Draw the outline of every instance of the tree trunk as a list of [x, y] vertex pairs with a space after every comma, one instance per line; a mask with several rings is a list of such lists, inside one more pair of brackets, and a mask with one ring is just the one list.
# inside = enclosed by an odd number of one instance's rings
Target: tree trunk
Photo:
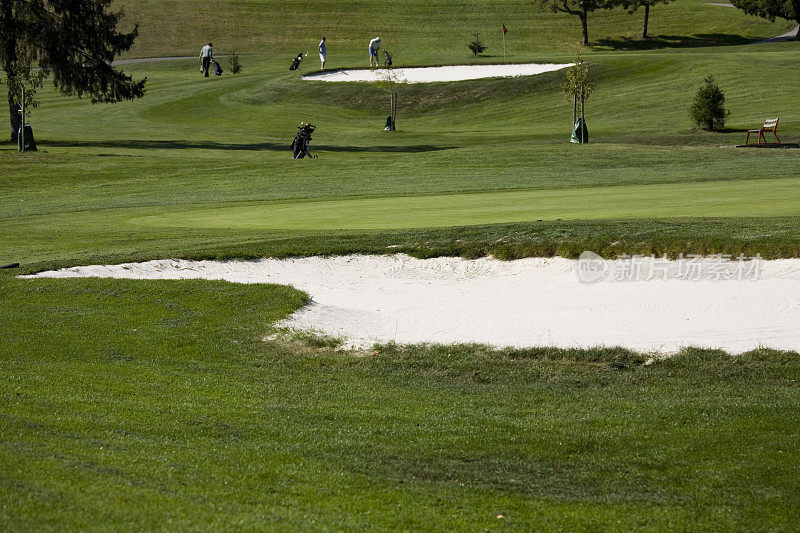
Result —
[[[2, 66], [7, 76], [10, 76], [11, 68], [12, 63], [16, 61], [17, 57], [17, 51], [15, 37], [14, 16], [11, 0], [0, 0], [0, 38], [2, 38], [0, 45], [3, 49], [3, 54], [5, 62]], [[19, 109], [9, 89], [8, 94], [8, 100], [10, 116], [11, 136], [11, 141], [16, 142], [19, 128], [22, 117], [19, 113]]]
[[582, 27], [583, 45], [588, 46], [589, 45], [588, 32], [588, 19], [587, 21], [588, 16], [587, 12], [584, 7], [579, 15]]
[[581, 102], [580, 107], [581, 105], [581, 143], [588, 143], [588, 135], [584, 134], [588, 131], [585, 124], [585, 92], [584, 87], [585, 86], [581, 85]]
[[642, 35], [642, 40], [646, 40], [648, 37], [648, 26], [649, 20], [650, 6], [649, 4], [645, 4], [645, 8], [644, 21]]
[[17, 103], [12, 96], [9, 89], [8, 96], [9, 108], [10, 114], [11, 136], [11, 142], [17, 142], [18, 138], [18, 132], [21, 125], [22, 118], [20, 113], [20, 109]]
[[573, 110], [573, 118], [571, 126], [574, 127], [575, 124], [577, 120], [577, 108], [578, 104], [576, 103], [578, 102], [577, 93], [573, 98], [573, 105], [574, 103]]

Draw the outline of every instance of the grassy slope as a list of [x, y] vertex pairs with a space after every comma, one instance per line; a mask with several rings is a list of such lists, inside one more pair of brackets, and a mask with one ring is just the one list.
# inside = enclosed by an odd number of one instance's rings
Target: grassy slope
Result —
[[[355, 356], [288, 342], [262, 342], [267, 322], [286, 315], [303, 302], [303, 296], [287, 287], [237, 286], [220, 282], [141, 282], [110, 280], [13, 280], [0, 275], [0, 287], [8, 298], [0, 310], [4, 341], [0, 346], [0, 465], [0, 522], [10, 531], [107, 527], [118, 529], [385, 528], [399, 529], [655, 529], [787, 529], [800, 518], [796, 486], [798, 425], [796, 384], [800, 374], [798, 354], [755, 352], [733, 359], [719, 353], [689, 351], [667, 362], [643, 366], [644, 358], [621, 350], [491, 352], [477, 347], [403, 349], [387, 346], [371, 357]], [[47, 336], [35, 325], [48, 323]]]
[[[286, 70], [284, 60], [250, 60], [242, 76], [198, 80], [192, 62], [136, 65], [130, 71], [150, 78], [146, 99], [112, 106], [91, 106], [45, 93], [34, 120], [43, 151], [24, 158], [7, 148], [0, 150], [4, 171], [0, 193], [5, 237], [0, 244], [0, 256], [35, 268], [37, 263], [80, 262], [100, 258], [118, 261], [151, 253], [188, 256], [215, 250], [229, 255], [253, 253], [252, 243], [262, 241], [261, 253], [276, 252], [270, 242], [291, 236], [287, 227], [265, 234], [258, 213], [273, 213], [269, 202], [369, 198], [367, 215], [385, 216], [385, 205], [404, 208], [387, 197], [448, 194], [428, 209], [405, 210], [397, 221], [402, 228], [560, 218], [659, 217], [695, 215], [766, 217], [793, 216], [793, 188], [781, 189], [800, 157], [797, 151], [745, 151], [718, 147], [742, 142], [741, 130], [758, 123], [762, 116], [781, 115], [784, 139], [800, 138], [793, 88], [800, 82], [794, 66], [795, 43], [746, 47], [717, 47], [711, 54], [697, 50], [599, 53], [592, 59], [600, 89], [590, 102], [588, 118], [595, 143], [580, 148], [564, 142], [570, 110], [559, 93], [560, 73], [519, 80], [494, 80], [410, 87], [401, 91], [400, 131], [393, 135], [380, 132], [383, 94], [373, 86], [305, 83]], [[711, 134], [691, 131], [686, 115], [686, 98], [706, 72], [716, 72], [727, 91], [732, 114], [731, 131]], [[786, 247], [788, 236], [769, 218], [748, 234], [736, 231], [726, 251], [737, 252], [743, 240], [759, 237], [763, 255], [799, 255], [800, 243]], [[531, 201], [515, 214], [502, 202], [489, 204], [477, 220], [461, 207], [482, 198], [461, 196], [463, 206], [452, 204], [455, 193], [485, 193], [493, 199], [502, 191], [523, 191]], [[286, 157], [295, 122], [310, 117], [320, 126], [313, 144], [319, 160], [296, 162]], [[688, 253], [711, 248], [702, 223], [684, 225], [669, 248]], [[167, 213], [181, 226], [170, 230], [128, 221]], [[322, 229], [308, 205], [291, 205], [302, 227]], [[183, 212], [200, 210], [219, 230], [187, 226]], [[555, 238], [549, 249], [557, 249], [560, 236], [527, 227], [532, 243]], [[381, 234], [360, 240], [359, 251], [376, 250], [386, 245]], [[708, 182], [726, 181], [719, 190], [747, 191], [724, 200]], [[568, 222], [574, 245], [594, 235], [578, 235], [580, 224]], [[762, 91], [766, 79], [784, 80], [769, 91]], [[408, 233], [393, 239], [413, 244], [417, 235]], [[626, 231], [611, 240], [630, 241], [636, 236]], [[475, 236], [481, 247], [495, 229]], [[343, 204], [333, 204], [331, 214], [341, 219]], [[246, 203], [261, 208], [230, 209]], [[751, 74], [745, 78], [736, 78], [742, 68]], [[569, 56], [553, 53], [550, 58], [566, 60]], [[672, 198], [671, 203], [655, 202], [656, 198]], [[645, 221], [645, 231], [659, 227]]]
[[[141, 38], [132, 51], [131, 56], [196, 55], [204, 42], [213, 41], [219, 54], [235, 47], [241, 52], [271, 55], [277, 51], [287, 55], [300, 50], [313, 52], [321, 36], [327, 36], [331, 67], [341, 66], [341, 55], [365, 62], [365, 47], [372, 37], [379, 34], [400, 64], [416, 61], [428, 63], [461, 61], [476, 30], [488, 48], [486, 61], [502, 57], [502, 23], [509, 28], [506, 50], [508, 60], [528, 59], [528, 54], [568, 48], [580, 41], [580, 28], [577, 18], [545, 12], [528, 0], [405, 0], [401, 2], [374, 2], [330, 0], [247, 0], [225, 1], [175, 0], [168, 2], [153, 0], [116, 1], [126, 11], [128, 23], [140, 22]], [[649, 30], [654, 42], [645, 47], [662, 45], [681, 47], [708, 44], [729, 44], [781, 34], [792, 27], [785, 20], [773, 25], [759, 18], [743, 16], [738, 10], [705, 4], [696, 0], [680, 0], [653, 10]], [[599, 47], [642, 47], [631, 39], [641, 35], [642, 14], [628, 15], [622, 10], [594, 12], [590, 17], [590, 38]]]
[[[713, 55], [698, 50], [598, 53], [592, 61], [601, 88], [590, 102], [588, 118], [595, 144], [576, 148], [564, 142], [569, 109], [558, 92], [561, 73], [520, 80], [494, 80], [404, 88], [399, 131], [393, 136], [380, 131], [383, 97], [379, 89], [365, 85], [314, 84], [298, 80], [279, 59], [250, 61], [243, 76], [198, 81], [191, 62], [136, 65], [129, 70], [149, 77], [149, 93], [145, 100], [111, 106], [90, 106], [45, 93], [35, 124], [44, 151], [23, 159], [9, 149], [0, 149], [5, 171], [1, 193], [5, 239], [0, 245], [0, 256], [27, 263], [87, 260], [93, 256], [117, 261], [150, 249], [164, 255], [198, 255], [227, 247], [229, 253], [253, 253], [240, 243], [263, 240], [262, 253], [275, 252], [267, 241], [287, 237], [286, 230], [265, 235], [256, 222], [250, 231], [234, 231], [234, 219], [219, 219], [220, 211], [207, 211], [221, 231], [181, 227], [169, 231], [127, 222], [141, 217], [251, 203], [309, 199], [372, 198], [381, 215], [386, 197], [524, 190], [534, 200], [520, 219], [499, 202], [479, 222], [620, 216], [649, 218], [679, 215], [772, 216], [792, 214], [791, 204], [778, 187], [798, 161], [797, 151], [746, 151], [717, 148], [741, 142], [741, 130], [759, 122], [761, 116], [782, 115], [784, 139], [800, 137], [800, 125], [793, 101], [797, 79], [794, 42], [775, 45], [713, 48]], [[732, 114], [730, 132], [709, 134], [691, 131], [685, 112], [686, 97], [706, 72], [716, 73], [727, 90]], [[712, 210], [717, 195], [696, 194], [689, 184], [699, 182], [761, 179], [758, 184], [729, 185], [758, 191], [759, 204], [750, 203], [750, 192], [731, 199], [750, 210]], [[313, 145], [322, 158], [308, 163], [289, 160], [286, 147], [298, 118], [313, 118], [320, 126]], [[441, 201], [452, 213], [432, 222], [430, 210], [405, 211], [399, 221], [406, 227], [463, 223], [469, 212], [456, 210], [449, 196]], [[764, 255], [798, 255], [800, 245], [787, 248], [784, 233], [773, 243], [761, 241]], [[686, 205], [651, 203], [657, 189], [675, 198], [688, 194]], [[607, 202], [581, 205], [580, 199], [596, 195], [591, 188], [626, 185], [600, 192]], [[703, 224], [698, 222], [677, 240], [702, 242]], [[753, 236], [769, 235], [778, 226], [766, 218]], [[381, 248], [382, 236], [362, 242], [362, 250]], [[785, 80], [769, 91], [762, 91], [765, 78]], [[549, 210], [545, 213], [532, 209], [538, 201]], [[735, 76], [743, 67], [751, 74], [744, 79]], [[314, 219], [295, 211], [309, 227]], [[565, 60], [569, 57], [553, 52], [550, 58]], [[608, 209], [619, 197], [627, 203]], [[548, 202], [554, 195], [563, 199], [561, 204]], [[615, 235], [623, 241], [633, 236], [628, 233]], [[416, 237], [408, 233], [400, 241], [413, 241]], [[622, 205], [634, 205], [633, 211], [619, 210]], [[657, 183], [661, 189], [640, 187]]]

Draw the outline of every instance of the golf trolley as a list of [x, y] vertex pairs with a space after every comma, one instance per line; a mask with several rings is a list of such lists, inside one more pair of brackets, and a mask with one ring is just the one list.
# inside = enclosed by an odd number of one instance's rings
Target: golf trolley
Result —
[[292, 155], [293, 160], [305, 157], [306, 155], [313, 159], [318, 157], [315, 155], [311, 155], [308, 148], [312, 139], [311, 134], [317, 129], [311, 123], [303, 122], [298, 126], [298, 131], [291, 145]]
[[301, 62], [302, 62], [304, 55], [307, 56], [307, 52], [306, 54], [300, 53], [298, 53], [297, 56], [292, 59], [291, 66], [290, 64], [289, 70], [299, 70]]

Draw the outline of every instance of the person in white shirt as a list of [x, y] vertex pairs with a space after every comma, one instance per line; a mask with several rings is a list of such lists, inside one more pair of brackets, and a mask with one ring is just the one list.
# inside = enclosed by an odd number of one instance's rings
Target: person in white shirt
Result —
[[318, 46], [319, 53], [321, 64], [321, 69], [325, 69], [326, 55], [326, 40], [324, 35]]
[[213, 59], [213, 54], [212, 43], [210, 42], [201, 49], [199, 60], [202, 64], [202, 70], [205, 77], [209, 77], [209, 70], [211, 63]]
[[381, 37], [376, 37], [370, 41], [369, 45], [370, 63], [370, 67], [374, 66], [373, 65], [373, 58], [375, 61], [375, 67], [379, 66], [378, 52], [379, 52], [381, 45]]

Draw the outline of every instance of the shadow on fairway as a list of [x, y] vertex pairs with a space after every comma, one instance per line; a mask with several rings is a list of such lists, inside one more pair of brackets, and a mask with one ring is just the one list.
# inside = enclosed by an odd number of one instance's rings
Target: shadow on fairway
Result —
[[714, 34], [699, 34], [691, 36], [679, 35], [654, 35], [645, 40], [638, 38], [625, 37], [600, 39], [594, 44], [599, 47], [605, 47], [617, 50], [646, 50], [664, 48], [681, 48], [715, 46], [727, 46], [747, 44], [756, 42], [761, 39], [752, 39], [733, 34], [712, 33]]
[[458, 147], [453, 146], [414, 145], [405, 145], [389, 146], [385, 145], [367, 146], [343, 146], [318, 144], [319, 145], [312, 145], [312, 150], [335, 152], [384, 152], [407, 153], [417, 153], [450, 150]]
[[[269, 142], [253, 143], [221, 143], [210, 141], [161, 140], [125, 140], [103, 141], [41, 140], [38, 144], [42, 146], [59, 147], [116, 148], [121, 149], [163, 149], [172, 150], [197, 149], [243, 151], [271, 151], [290, 152], [290, 142], [282, 143]], [[398, 153], [412, 153], [429, 152], [454, 149], [454, 146], [415, 145], [380, 145], [368, 146], [334, 145], [314, 144], [311, 149], [317, 151], [340, 152], [375, 152]]]

